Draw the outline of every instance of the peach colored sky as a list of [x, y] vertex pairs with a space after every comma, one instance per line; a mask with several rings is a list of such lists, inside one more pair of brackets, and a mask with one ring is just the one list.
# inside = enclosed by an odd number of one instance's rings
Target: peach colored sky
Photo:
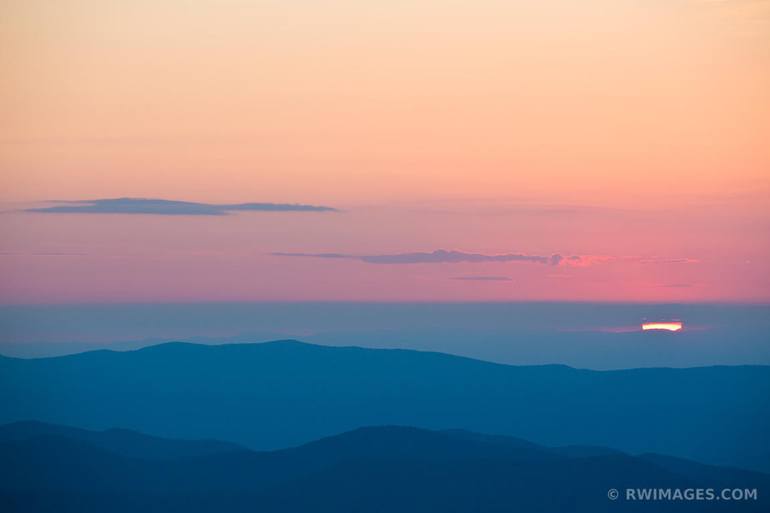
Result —
[[[265, 299], [500, 300], [508, 299], [645, 300], [770, 300], [770, 206], [770, 0], [601, 0], [355, 1], [195, 1], [11, 0], [0, 5], [0, 64], [5, 73], [0, 85], [0, 239], [0, 302], [120, 301]], [[75, 200], [119, 197], [146, 197], [214, 203], [265, 202], [330, 205], [344, 210], [336, 213], [242, 213], [213, 217], [28, 213], [20, 210], [47, 200]], [[441, 248], [475, 254], [582, 255], [581, 265], [551, 266], [518, 262], [372, 264], [355, 259], [274, 257], [273, 252], [338, 253], [355, 256], [432, 252]]]

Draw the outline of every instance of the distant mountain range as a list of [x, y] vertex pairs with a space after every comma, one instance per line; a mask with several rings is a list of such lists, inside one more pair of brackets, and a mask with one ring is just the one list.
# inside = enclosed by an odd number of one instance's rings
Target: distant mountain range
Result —
[[[590, 371], [561, 366], [508, 366], [437, 353], [319, 346], [292, 341], [215, 346], [169, 343], [128, 352], [98, 351], [54, 358], [24, 359], [0, 357], [0, 423], [30, 419], [95, 429], [119, 426], [176, 439], [210, 438], [230, 441], [252, 449], [273, 449], [291, 446], [369, 425], [406, 425], [432, 429], [459, 428], [479, 432], [513, 435], [545, 445], [581, 444], [608, 447], [632, 453], [653, 452], [709, 463], [770, 471], [770, 367], [756, 366], [639, 369], [616, 371]], [[85, 440], [96, 455], [102, 447], [96, 439]]]
[[[473, 512], [550, 511], [591, 512], [648, 511], [652, 512], [767, 511], [769, 506], [770, 475], [728, 468], [711, 466], [659, 455], [632, 456], [608, 449], [593, 447], [548, 448], [511, 437], [482, 435], [460, 430], [436, 431], [394, 426], [361, 428], [294, 448], [258, 453], [226, 442], [167, 440], [124, 430], [97, 432], [31, 422], [0, 426], [0, 510], [10, 513], [66, 512], [182, 512], [186, 513], [258, 511], [262, 513], [313, 511], [322, 513], [371, 512]], [[669, 488], [758, 489], [758, 499], [740, 502], [626, 501], [625, 488]], [[613, 502], [607, 495], [610, 488], [618, 489], [622, 496]]]

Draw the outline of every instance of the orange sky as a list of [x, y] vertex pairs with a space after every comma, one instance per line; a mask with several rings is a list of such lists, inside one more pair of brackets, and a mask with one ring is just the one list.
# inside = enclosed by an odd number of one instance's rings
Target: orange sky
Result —
[[[217, 220], [153, 218], [150, 235], [146, 220], [11, 213], [0, 216], [3, 249], [0, 272], [13, 277], [0, 292], [2, 301], [91, 300], [364, 298], [369, 299], [768, 299], [770, 211], [770, 0], [601, 0], [353, 1], [133, 0], [9, 0], [0, 7], [0, 171], [0, 200], [7, 209], [51, 199], [73, 200], [132, 196], [224, 203], [255, 201], [332, 205], [346, 211], [326, 218], [268, 216], [277, 227], [265, 234], [265, 217], [255, 213], [234, 215], [224, 225]], [[362, 262], [289, 261], [263, 256], [276, 251], [388, 254], [443, 249], [480, 253], [578, 254], [611, 257], [613, 262], [587, 269], [541, 269], [524, 284], [447, 281], [466, 268], [408, 266], [376, 270]], [[202, 257], [215, 244], [225, 244], [227, 265], [283, 281], [242, 287], [235, 271], [219, 275], [219, 262]], [[648, 270], [639, 257], [698, 259], [697, 269]], [[98, 260], [54, 263], [31, 254], [57, 252], [63, 247]], [[138, 257], [114, 232], [117, 226], [131, 242], [160, 252]], [[189, 265], [214, 277], [195, 286], [180, 269]], [[136, 267], [128, 281], [113, 260], [129, 256]], [[545, 206], [581, 212], [555, 216], [532, 214]], [[314, 278], [332, 271], [344, 290]], [[158, 275], [170, 277], [162, 294], [152, 284]], [[426, 275], [431, 285], [415, 292], [413, 281]], [[103, 273], [100, 284], [85, 278], [89, 268]], [[510, 268], [471, 271], [510, 275]], [[187, 242], [168, 233], [190, 230]]]

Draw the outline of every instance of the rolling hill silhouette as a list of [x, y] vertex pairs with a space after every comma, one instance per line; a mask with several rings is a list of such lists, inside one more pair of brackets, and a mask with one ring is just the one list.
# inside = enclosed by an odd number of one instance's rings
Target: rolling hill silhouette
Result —
[[[30, 422], [0, 427], [0, 506], [5, 512], [93, 512], [176, 511], [185, 512], [254, 511], [267, 512], [439, 511], [460, 512], [515, 511], [766, 511], [768, 502], [761, 492], [770, 488], [770, 475], [703, 464], [657, 455], [631, 456], [604, 448], [548, 448], [510, 437], [480, 435], [463, 431], [435, 431], [393, 426], [362, 428], [293, 448], [267, 452], [253, 452], [226, 443], [168, 440], [125, 431], [92, 432]], [[715, 488], [735, 487], [760, 489], [758, 500], [730, 504], [715, 502], [649, 502], [609, 501], [607, 491], [610, 487]], [[125, 454], [127, 433], [134, 444], [147, 448], [140, 456]]]
[[460, 428], [472, 431], [514, 435], [546, 445], [582, 444], [613, 448], [633, 453], [654, 452], [715, 464], [770, 470], [770, 367], [754, 366], [590, 371], [561, 366], [508, 366], [437, 353], [318, 346], [291, 341], [213, 346], [171, 343], [128, 352], [97, 351], [62, 357], [34, 359], [0, 358], [0, 423], [31, 419], [97, 429], [119, 426], [173, 438], [211, 438], [227, 440], [255, 449], [287, 447], [366, 425], [408, 425], [434, 429]]
[[25, 421], [0, 426], [0, 442], [22, 441], [36, 438], [57, 437], [81, 442], [98, 449], [105, 449], [125, 457], [158, 460], [180, 459], [245, 450], [241, 445], [213, 440], [174, 440], [155, 437], [124, 429], [111, 429], [103, 431], [93, 431], [33, 421]]

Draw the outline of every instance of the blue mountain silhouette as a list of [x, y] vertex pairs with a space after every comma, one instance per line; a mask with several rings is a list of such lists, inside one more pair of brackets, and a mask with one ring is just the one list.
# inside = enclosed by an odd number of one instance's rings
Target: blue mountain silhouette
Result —
[[31, 419], [95, 429], [119, 426], [173, 438], [215, 438], [262, 450], [286, 447], [368, 425], [408, 425], [434, 429], [460, 429], [517, 436], [546, 445], [582, 444], [611, 448], [633, 453], [655, 452], [709, 463], [770, 471], [770, 367], [756, 366], [639, 369], [616, 371], [590, 371], [561, 366], [509, 366], [437, 353], [319, 346], [290, 341], [257, 344], [237, 344], [217, 346], [169, 343], [129, 352], [97, 351], [62, 357], [34, 359], [0, 358], [0, 423]]
[[[94, 432], [27, 422], [0, 427], [0, 507], [6, 512], [124, 512], [147, 511], [181, 512], [258, 511], [267, 513], [313, 511], [325, 512], [382, 511], [424, 512], [559, 511], [585, 512], [620, 511], [766, 511], [769, 501], [761, 492], [770, 486], [770, 476], [760, 473], [706, 465], [659, 455], [632, 456], [604, 448], [548, 448], [510, 437], [481, 435], [458, 430], [432, 431], [400, 426], [365, 427], [293, 448], [259, 453], [221, 442], [168, 440], [125, 431]], [[606, 494], [610, 487], [619, 488], [759, 488], [758, 500], [730, 504], [715, 502], [648, 502], [610, 501]], [[146, 450], [140, 455], [126, 454], [126, 439]]]

